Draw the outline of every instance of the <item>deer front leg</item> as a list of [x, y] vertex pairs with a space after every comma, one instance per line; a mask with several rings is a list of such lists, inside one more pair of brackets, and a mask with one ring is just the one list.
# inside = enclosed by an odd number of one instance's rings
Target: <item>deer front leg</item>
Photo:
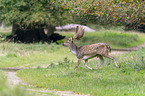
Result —
[[102, 56], [99, 56], [99, 58], [101, 61], [101, 62], [96, 69], [98, 69], [104, 62], [104, 60]]
[[88, 60], [89, 59], [85, 60], [85, 66], [90, 69], [93, 70], [93, 68], [92, 68], [87, 65], [88, 64]]
[[81, 59], [78, 59], [77, 64], [75, 68], [75, 71], [77, 69], [81, 61]]
[[104, 55], [104, 56], [113, 60], [115, 65], [117, 66], [115, 67], [119, 67], [116, 62], [113, 56], [108, 55]]

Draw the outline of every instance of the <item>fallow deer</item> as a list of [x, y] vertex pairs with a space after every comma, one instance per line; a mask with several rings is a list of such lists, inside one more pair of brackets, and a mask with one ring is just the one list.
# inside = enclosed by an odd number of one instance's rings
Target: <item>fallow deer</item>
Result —
[[77, 69], [77, 68], [82, 60], [86, 61], [85, 62], [85, 66], [90, 69], [93, 70], [93, 68], [92, 68], [87, 65], [88, 63], [88, 59], [89, 59], [96, 57], [100, 57], [98, 58], [102, 61], [101, 62], [96, 69], [97, 69], [102, 65], [104, 61], [103, 57], [105, 57], [109, 58], [113, 60], [117, 68], [118, 67], [119, 67], [116, 62], [114, 58], [115, 57], [110, 56], [109, 53], [110, 52], [111, 52], [110, 46], [104, 43], [98, 43], [90, 45], [80, 46], [80, 47], [74, 44], [76, 43], [73, 42], [73, 38], [71, 38], [65, 43], [63, 44], [69, 47], [69, 51], [70, 51], [74, 54], [75, 54], [78, 59], [77, 64], [75, 69]]
[[[119, 67], [116, 62], [114, 58], [114, 57], [109, 55], [109, 52], [111, 52], [111, 50], [110, 46], [104, 43], [98, 43], [90, 45], [81, 46], [77, 46], [74, 42], [73, 39], [80, 39], [80, 37], [81, 37], [84, 35], [82, 35], [79, 37], [77, 37], [79, 34], [77, 34], [77, 31], [75, 35], [77, 36], [74, 38], [73, 36], [73, 38], [69, 38], [68, 41], [63, 44], [64, 45], [69, 47], [69, 51], [70, 51], [74, 54], [75, 54], [78, 59], [77, 64], [75, 68], [76, 69], [77, 69], [81, 61], [84, 60], [85, 62], [85, 66], [90, 69], [93, 70], [93, 68], [89, 67], [88, 64], [88, 59], [94, 58], [95, 57], [99, 57], [99, 58], [101, 62], [96, 69], [98, 69], [104, 62], [103, 56], [104, 57], [105, 57], [109, 58], [113, 60], [117, 68], [118, 67]], [[81, 35], [82, 33], [81, 32], [83, 31], [80, 31]]]

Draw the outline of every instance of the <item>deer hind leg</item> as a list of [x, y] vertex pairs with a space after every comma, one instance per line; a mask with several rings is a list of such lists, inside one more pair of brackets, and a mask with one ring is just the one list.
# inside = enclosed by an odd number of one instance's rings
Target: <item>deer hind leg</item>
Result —
[[77, 64], [75, 68], [75, 71], [77, 69], [81, 61], [81, 59], [78, 59]]
[[87, 65], [88, 64], [88, 60], [89, 59], [85, 60], [85, 66], [90, 69], [93, 70], [93, 68], [92, 68]]
[[96, 69], [98, 69], [104, 62], [104, 60], [102, 56], [100, 54], [99, 58], [101, 62], [100, 63], [97, 67]]
[[109, 58], [113, 60], [115, 65], [117, 66], [115, 67], [119, 67], [116, 62], [113, 56], [107, 55], [105, 55], [103, 56]]

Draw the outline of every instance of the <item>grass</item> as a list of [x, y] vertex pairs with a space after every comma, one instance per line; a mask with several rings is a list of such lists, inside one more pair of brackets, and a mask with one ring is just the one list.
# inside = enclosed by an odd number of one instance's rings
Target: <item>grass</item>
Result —
[[0, 57], [0, 67], [25, 67], [42, 66], [47, 67], [48, 65], [52, 63], [56, 63], [63, 60], [63, 58], [67, 57], [72, 59], [73, 60], [77, 59], [69, 52], [67, 47], [64, 47], [60, 45], [52, 44], [51, 45], [45, 44], [40, 44], [42, 43], [36, 44], [25, 44], [9, 43], [3, 42], [5, 43], [0, 43], [0, 48], [1, 52]]
[[[135, 34], [134, 32], [134, 34], [126, 32], [127, 33], [123, 32], [119, 32], [121, 31], [117, 32], [112, 30], [103, 30], [105, 31], [91, 32], [87, 32], [85, 33], [83, 38], [79, 41], [75, 41], [77, 45], [81, 45], [79, 46], [86, 45], [96, 43], [106, 43], [111, 46], [111, 48], [115, 49], [118, 48], [116, 49], [121, 48], [127, 48], [139, 45], [143, 43], [144, 43], [145, 39], [143, 35], [141, 34]], [[61, 34], [66, 36], [69, 37], [74, 37], [72, 36], [76, 33], [61, 33]]]
[[[53, 65], [53, 63], [50, 67], [46, 68], [28, 69], [18, 71], [18, 76], [28, 83], [33, 85], [39, 88], [47, 88], [61, 90], [65, 90], [72, 91], [76, 93], [86, 94], [90, 94], [92, 96], [125, 96], [123, 95], [132, 96], [144, 96], [145, 94], [144, 92], [145, 88], [145, 70], [144, 63], [143, 63], [141, 58], [145, 56], [145, 54], [143, 54], [145, 50], [145, 49], [141, 49], [141, 50], [134, 52], [133, 52], [119, 56], [116, 57], [118, 63], [120, 67], [120, 68], [113, 67], [116, 66], [107, 62], [111, 62], [109, 61], [111, 60], [105, 59], [105, 64], [101, 66], [98, 70], [90, 70], [85, 67], [83, 62], [79, 67], [78, 70], [74, 72], [74, 68], [76, 64], [73, 61], [69, 60], [61, 62], [60, 61], [58, 65]], [[95, 67], [96, 60], [89, 61], [89, 65]], [[142, 65], [139, 69], [138, 65]], [[136, 63], [134, 64], [131, 63]]]
[[5, 80], [6, 78], [4, 72], [0, 70], [0, 82], [6, 81]]
[[[40, 91], [41, 92], [37, 91], [33, 92], [25, 90], [26, 87], [18, 86], [13, 86], [12, 88], [9, 86], [8, 85], [7, 78], [4, 73], [4, 71], [0, 70], [0, 96], [30, 96], [31, 95], [35, 96], [39, 96], [43, 94], [44, 94], [48, 96], [59, 96], [52, 93], [47, 92], [45, 93], [44, 93]], [[29, 88], [29, 89], [33, 89], [31, 88], [33, 87]]]
[[[68, 48], [61, 45], [53, 44], [41, 43], [29, 44], [13, 43], [4, 42], [0, 43], [0, 67], [28, 67], [41, 66], [46, 67], [52, 63], [56, 64], [61, 61], [65, 58], [67, 57], [69, 59], [76, 61], [76, 57], [71, 53], [69, 52]], [[119, 32], [107, 31], [101, 31], [97, 32], [86, 32], [84, 37], [80, 41], [76, 41], [74, 42], [78, 45], [86, 45], [94, 43], [103, 42], [108, 44], [112, 47], [110, 48], [124, 48], [134, 46], [141, 44], [145, 41], [144, 35], [140, 34], [135, 34]], [[69, 37], [73, 35], [75, 33], [60, 33], [62, 34]], [[65, 39], [63, 42], [66, 41]]]
[[[16, 74], [26, 82], [38, 88], [45, 88], [69, 91], [72, 91], [76, 93], [87, 94], [94, 96], [120, 96], [125, 95], [129, 96], [131, 95], [140, 96], [144, 96], [145, 82], [144, 83], [145, 75], [145, 65], [143, 61], [142, 57], [145, 57], [145, 49], [141, 49], [141, 50], [118, 56], [115, 56], [117, 62], [120, 68], [116, 68], [113, 64], [109, 63], [112, 61], [105, 59], [105, 63], [97, 70], [90, 70], [85, 67], [83, 61], [75, 73], [74, 70], [76, 58], [73, 54], [69, 52], [68, 48], [61, 45], [53, 44], [42, 43], [28, 44], [15, 43], [1, 42], [0, 45], [0, 67], [32, 67], [37, 66], [39, 68], [33, 69], [21, 70]], [[108, 31], [104, 31], [85, 33], [84, 37], [79, 41], [75, 41], [77, 45], [86, 45], [94, 43], [103, 42], [109, 44], [113, 48], [125, 48], [135, 46], [141, 44], [145, 41], [144, 35], [140, 34], [132, 33], [117, 32], [109, 30]], [[99, 63], [99, 60], [94, 59], [89, 61], [89, 66], [96, 68], [96, 63]], [[60, 33], [66, 36], [70, 37], [74, 35], [74, 33]], [[41, 68], [46, 67], [48, 68]]]
[[127, 54], [122, 54], [121, 56], [117, 56], [119, 57], [117, 58], [119, 63], [120, 63], [120, 67], [121, 66], [123, 71], [125, 72], [129, 70], [133, 71], [131, 70], [135, 71], [139, 71], [143, 69], [145, 69], [145, 60], [144, 62], [145, 58], [144, 60], [145, 56], [145, 53], [144, 55], [145, 48], [144, 48], [140, 49], [141, 50], [131, 52], [126, 55]]

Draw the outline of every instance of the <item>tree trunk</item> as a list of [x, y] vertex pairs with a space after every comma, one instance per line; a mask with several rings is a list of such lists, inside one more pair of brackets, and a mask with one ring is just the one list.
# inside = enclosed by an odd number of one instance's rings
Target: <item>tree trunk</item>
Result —
[[18, 26], [20, 25], [17, 25], [13, 24], [12, 32], [10, 36], [7, 36], [7, 40], [8, 39], [15, 42], [30, 43], [37, 42], [41, 42], [39, 41], [43, 42], [47, 41], [47, 37], [45, 33], [44, 34], [44, 29], [42, 28], [28, 28], [22, 29]]
[[50, 43], [53, 42], [57, 42], [57, 40], [60, 40], [66, 37], [64, 36], [62, 36], [57, 33], [54, 33], [55, 29], [55, 27], [49, 26], [47, 34], [45, 34], [44, 29], [43, 27], [36, 28], [32, 28], [28, 27], [24, 29], [20, 28], [20, 26], [15, 24], [13, 24], [12, 32], [10, 36], [7, 36], [7, 40], [14, 42], [27, 43], [42, 42], [46, 42]]
[[47, 36], [49, 39], [49, 35], [50, 36], [54, 33], [55, 29], [56, 31], [55, 26], [49, 25], [47, 29]]
[[49, 25], [47, 29], [47, 38], [48, 42], [52, 43], [50, 42], [56, 42], [57, 44], [57, 40], [60, 40], [65, 38], [66, 37], [58, 34], [59, 33], [54, 33], [55, 29], [56, 30], [55, 26]]

